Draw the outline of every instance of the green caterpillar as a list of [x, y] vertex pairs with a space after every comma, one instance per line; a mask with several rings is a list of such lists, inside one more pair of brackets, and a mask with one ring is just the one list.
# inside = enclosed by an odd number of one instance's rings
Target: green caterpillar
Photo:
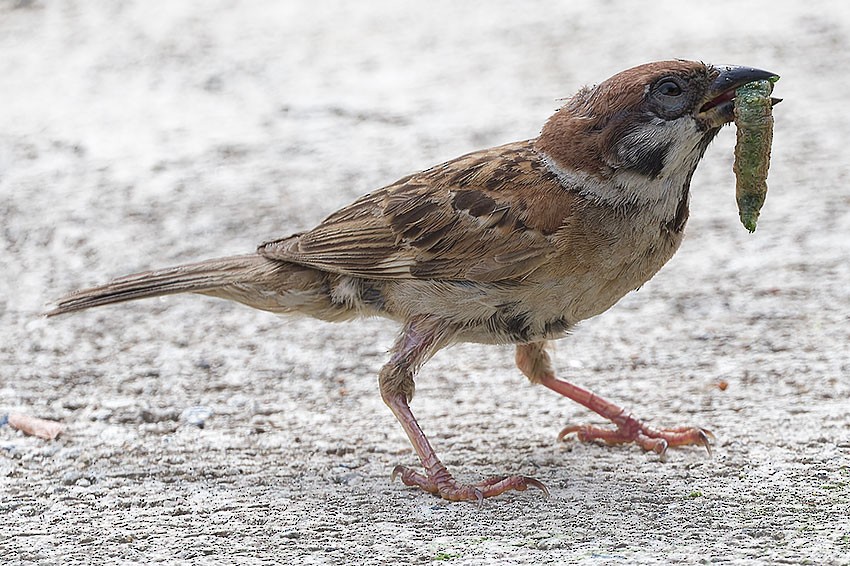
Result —
[[751, 232], [755, 231], [760, 210], [765, 200], [767, 189], [767, 179], [773, 131], [772, 101], [770, 95], [773, 89], [773, 81], [763, 80], [746, 84], [736, 90], [734, 109], [735, 122], [737, 129], [737, 141], [735, 152], [734, 170], [736, 177], [736, 199], [742, 224]]

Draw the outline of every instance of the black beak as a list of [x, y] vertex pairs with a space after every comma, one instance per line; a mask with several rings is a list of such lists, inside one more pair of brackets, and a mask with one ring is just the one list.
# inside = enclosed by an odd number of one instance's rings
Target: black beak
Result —
[[729, 90], [733, 90], [747, 83], [762, 80], [770, 80], [774, 82], [779, 79], [778, 75], [771, 72], [749, 67], [737, 66], [722, 66], [716, 68], [721, 72], [711, 85], [709, 91], [719, 94]]
[[[700, 108], [701, 114], [717, 107], [718, 113], [731, 115], [731, 103], [735, 95], [735, 90], [742, 85], [759, 80], [769, 80], [773, 83], [780, 78], [777, 74], [759, 69], [741, 66], [717, 66], [719, 74], [711, 84], [706, 95], [704, 102]], [[781, 99], [772, 99], [774, 105]]]

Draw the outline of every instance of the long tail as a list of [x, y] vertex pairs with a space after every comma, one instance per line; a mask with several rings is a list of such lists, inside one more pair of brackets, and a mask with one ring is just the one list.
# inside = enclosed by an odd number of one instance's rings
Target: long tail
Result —
[[104, 285], [74, 292], [58, 299], [56, 308], [47, 312], [45, 316], [54, 316], [104, 305], [163, 295], [191, 292], [204, 293], [244, 281], [251, 281], [268, 274], [275, 263], [257, 254], [246, 255], [214, 259], [196, 263], [124, 276]]

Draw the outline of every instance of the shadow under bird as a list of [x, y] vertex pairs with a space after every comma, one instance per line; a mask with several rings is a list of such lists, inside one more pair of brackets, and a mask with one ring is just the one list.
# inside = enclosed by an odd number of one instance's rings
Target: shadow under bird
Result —
[[565, 427], [559, 437], [574, 433], [582, 441], [596, 440], [611, 444], [632, 443], [663, 455], [670, 446], [701, 445], [710, 450], [710, 433], [699, 427], [658, 428], [649, 426], [615, 404], [556, 376], [545, 348], [548, 341], [564, 337], [578, 322], [606, 311], [624, 295], [644, 284], [671, 258], [680, 245], [689, 212], [689, 186], [696, 167], [721, 127], [733, 121], [735, 88], [776, 75], [749, 67], [711, 65], [674, 59], [645, 64], [621, 72], [595, 86], [582, 88], [548, 119], [537, 138], [474, 152], [403, 178], [333, 213], [311, 230], [262, 244], [255, 252], [126, 276], [101, 286], [75, 292], [60, 299], [51, 316], [114, 303], [187, 291], [230, 300], [275, 313], [304, 315], [335, 322], [377, 315], [397, 321], [402, 328], [378, 377], [381, 396], [403, 427], [421, 462], [422, 470], [397, 465], [392, 476], [448, 500], [482, 500], [509, 490], [546, 489], [537, 479], [517, 475], [493, 478], [469, 485], [456, 480], [440, 461], [409, 407], [417, 371], [435, 352], [454, 343], [516, 344], [516, 365], [527, 378], [577, 402], [612, 422], [613, 429], [584, 425]]

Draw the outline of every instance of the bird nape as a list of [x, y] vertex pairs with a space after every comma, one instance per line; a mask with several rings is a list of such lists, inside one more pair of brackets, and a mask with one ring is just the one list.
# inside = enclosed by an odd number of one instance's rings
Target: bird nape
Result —
[[612, 444], [632, 443], [662, 455], [671, 446], [701, 445], [708, 449], [710, 434], [700, 427], [653, 428], [618, 406], [556, 376], [545, 348], [547, 341], [563, 337], [580, 321], [604, 312], [630, 291], [642, 286], [670, 259], [680, 245], [688, 216], [690, 180], [705, 150], [722, 126], [732, 122], [735, 90], [746, 83], [773, 78], [775, 74], [747, 67], [720, 67], [674, 59], [631, 68], [574, 95], [546, 122], [538, 138], [474, 152], [409, 176], [365, 196], [326, 218], [312, 230], [262, 244], [255, 253], [216, 259], [123, 277], [99, 287], [78, 291], [60, 299], [50, 316], [146, 297], [191, 292], [232, 300], [273, 313], [305, 315], [327, 321], [351, 320], [361, 316], [379, 316], [398, 321], [403, 328], [379, 374], [380, 393], [410, 439], [423, 468], [395, 467], [393, 477], [446, 499], [480, 501], [508, 490], [547, 489], [536, 479], [515, 475], [468, 484], [457, 481], [440, 461], [409, 407], [418, 370], [435, 352], [453, 343], [516, 344], [516, 366], [530, 379], [587, 407], [612, 423], [615, 427], [567, 426], [559, 435]]

